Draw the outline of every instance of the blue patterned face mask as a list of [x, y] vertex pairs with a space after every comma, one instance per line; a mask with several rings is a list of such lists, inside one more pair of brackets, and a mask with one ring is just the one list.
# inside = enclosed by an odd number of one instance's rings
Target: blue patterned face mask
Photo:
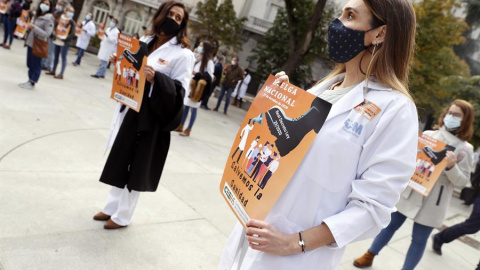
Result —
[[345, 63], [349, 61], [355, 57], [361, 52], [367, 48], [364, 44], [365, 33], [375, 28], [373, 28], [367, 31], [357, 30], [351, 29], [347, 27], [337, 18], [329, 24], [328, 33], [328, 42], [329, 58], [338, 63]]

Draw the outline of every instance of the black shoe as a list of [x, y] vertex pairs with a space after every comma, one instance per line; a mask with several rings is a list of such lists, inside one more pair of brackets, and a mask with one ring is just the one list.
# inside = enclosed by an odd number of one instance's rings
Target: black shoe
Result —
[[124, 50], [123, 54], [126, 60], [133, 64], [134, 68], [138, 71], [140, 70], [143, 62], [144, 56], [146, 56], [147, 52], [147, 48], [145, 43], [140, 43], [140, 47], [136, 53], [133, 53], [129, 50], [128, 49]]
[[74, 66], [78, 66], [79, 64], [75, 62], [72, 62], [73, 67]]
[[433, 164], [436, 165], [440, 163], [446, 156], [446, 152], [449, 151], [453, 151], [456, 149], [448, 144], [445, 148], [439, 151], [435, 151], [431, 148], [428, 146], [426, 146], [422, 149], [426, 155], [430, 158]]
[[100, 76], [98, 76], [95, 74], [93, 75], [91, 75], [91, 77], [98, 78], [100, 78]]
[[266, 120], [271, 134], [276, 137], [275, 145], [278, 150], [281, 157], [285, 156], [298, 146], [298, 145], [309, 132], [313, 129], [317, 134], [325, 121], [331, 107], [330, 103], [319, 98], [315, 98], [312, 103], [311, 108], [300, 117], [293, 119], [286, 116], [282, 108], [278, 106], [272, 107], [266, 114]]
[[433, 244], [432, 246], [435, 253], [439, 255], [442, 255], [441, 247], [443, 243], [438, 234], [436, 234], [432, 237], [433, 239]]

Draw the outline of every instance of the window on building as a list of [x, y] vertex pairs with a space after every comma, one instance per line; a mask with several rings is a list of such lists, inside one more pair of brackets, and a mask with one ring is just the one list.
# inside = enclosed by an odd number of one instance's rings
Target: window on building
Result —
[[106, 2], [102, 1], [98, 1], [94, 3], [93, 8], [93, 21], [97, 24], [102, 23], [106, 24], [106, 23], [109, 18], [109, 13], [110, 9], [108, 4]]
[[139, 13], [135, 11], [131, 11], [125, 14], [124, 23], [123, 32], [133, 35], [136, 33], [139, 33], [142, 28], [143, 24], [143, 20]]

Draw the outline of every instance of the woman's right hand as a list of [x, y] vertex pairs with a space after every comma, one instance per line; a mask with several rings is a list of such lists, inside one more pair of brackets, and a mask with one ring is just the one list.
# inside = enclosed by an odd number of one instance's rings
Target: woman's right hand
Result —
[[289, 78], [284, 71], [282, 71], [280, 72], [275, 75], [276, 79], [280, 81], [280, 83], [287, 82], [285, 83], [289, 83]]
[[117, 61], [117, 58], [116, 53], [113, 53], [111, 54], [109, 59], [111, 63], [115, 65]]

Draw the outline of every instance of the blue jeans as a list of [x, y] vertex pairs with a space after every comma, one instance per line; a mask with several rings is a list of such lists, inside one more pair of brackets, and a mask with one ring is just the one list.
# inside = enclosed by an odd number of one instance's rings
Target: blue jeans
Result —
[[104, 77], [105, 77], [106, 72], [108, 63], [108, 61], [101, 60], [101, 64], [95, 75], [97, 76]]
[[38, 82], [41, 72], [41, 61], [42, 59], [37, 57], [33, 55], [32, 50], [32, 48], [28, 46], [27, 49], [27, 67], [29, 68], [28, 73], [29, 78], [30, 82], [34, 83]]
[[15, 17], [14, 19], [8, 18], [8, 16], [5, 16], [3, 17], [4, 31], [4, 38], [3, 43], [6, 44], [8, 39], [9, 41], [9, 45], [11, 45], [13, 40], [14, 35], [13, 34], [16, 27], [16, 21]]
[[234, 90], [234, 88], [229, 88], [224, 85], [223, 85], [220, 92], [216, 107], [215, 109], [218, 110], [219, 108], [224, 95], [227, 94], [224, 108], [224, 112], [226, 113], [230, 102], [231, 95]]
[[464, 235], [469, 234], [474, 234], [480, 230], [480, 196], [477, 196], [474, 202], [473, 206], [473, 210], [469, 218], [463, 222], [455, 225], [446, 229], [439, 233], [435, 236], [437, 240], [439, 240], [443, 243], [449, 243], [458, 238]]
[[197, 108], [189, 107], [190, 106], [184, 106], [184, 111], [182, 117], [181, 123], [183, 126], [189, 113], [190, 108], [191, 108], [192, 112], [190, 120], [188, 127], [188, 129], [192, 129], [194, 123], [196, 119], [197, 113]]
[[82, 57], [83, 57], [85, 50], [81, 48], [78, 48], [78, 54], [77, 58], [75, 62], [76, 64], [80, 65]]
[[63, 76], [67, 63], [67, 56], [69, 48], [69, 46], [61, 46], [55, 45], [54, 54], [54, 59], [53, 70], [52, 70], [55, 74], [59, 59], [61, 53], [62, 61], [62, 66], [60, 74], [61, 75]]
[[[415, 222], [413, 227], [412, 240], [406, 256], [406, 258], [402, 270], [413, 270], [420, 261], [423, 255], [427, 242], [429, 236], [433, 229], [433, 227], [424, 226]], [[391, 221], [389, 225], [384, 229], [375, 237], [374, 241], [369, 249], [369, 251], [377, 255], [384, 246], [387, 245], [390, 240], [393, 236], [395, 232], [399, 229], [406, 219], [406, 216], [398, 212], [394, 212], [391, 216]]]
[[54, 54], [55, 46], [52, 38], [48, 38], [48, 45], [49, 43], [48, 52], [48, 57], [43, 59], [42, 60], [41, 65], [43, 68], [47, 68], [48, 70], [52, 70], [52, 65], [54, 58]]

